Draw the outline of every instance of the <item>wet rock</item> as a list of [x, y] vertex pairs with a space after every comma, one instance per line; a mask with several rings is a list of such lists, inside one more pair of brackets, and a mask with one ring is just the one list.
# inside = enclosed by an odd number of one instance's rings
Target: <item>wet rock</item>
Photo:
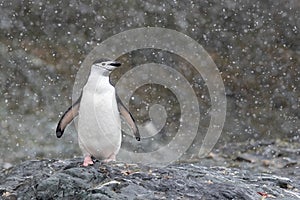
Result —
[[232, 169], [224, 167], [208, 167], [202, 166], [198, 163], [183, 163], [173, 164], [164, 168], [159, 168], [137, 164], [127, 164], [118, 162], [104, 163], [97, 161], [93, 166], [85, 167], [81, 166], [81, 159], [70, 159], [68, 160], [39, 160], [27, 161], [8, 169], [2, 170], [0, 182], [0, 193], [3, 199], [114, 199], [218, 199], [258, 199], [265, 194], [284, 199], [297, 199], [299, 183], [293, 182], [292, 178], [276, 176], [272, 174], [253, 173], [246, 170]]

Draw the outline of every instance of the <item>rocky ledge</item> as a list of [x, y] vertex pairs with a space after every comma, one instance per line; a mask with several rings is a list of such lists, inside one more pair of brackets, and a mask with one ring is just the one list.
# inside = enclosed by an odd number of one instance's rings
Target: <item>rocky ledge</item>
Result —
[[197, 162], [193, 163], [176, 163], [163, 168], [153, 167], [137, 164], [127, 164], [118, 162], [106, 163], [96, 161], [93, 166], [85, 167], [81, 166], [81, 159], [77, 158], [75, 159], [61, 160], [36, 160], [26, 161], [9, 169], [2, 170], [0, 177], [0, 193], [3, 199], [115, 199], [210, 199], [235, 199], [244, 200], [273, 199], [300, 199], [299, 187], [299, 183], [291, 178], [283, 177], [268, 173], [254, 173], [246, 169], [245, 170], [233, 168], [219, 167], [206, 167]]

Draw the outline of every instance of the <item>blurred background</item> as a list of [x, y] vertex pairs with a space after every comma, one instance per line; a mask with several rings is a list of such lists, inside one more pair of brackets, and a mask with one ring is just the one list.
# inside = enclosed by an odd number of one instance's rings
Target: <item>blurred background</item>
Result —
[[[62, 114], [72, 104], [72, 91], [77, 71], [86, 56], [98, 43], [113, 35], [126, 30], [142, 27], [162, 27], [176, 30], [189, 36], [202, 45], [216, 63], [224, 82], [227, 99], [227, 117], [218, 146], [224, 146], [233, 142], [248, 141], [278, 140], [292, 143], [300, 141], [300, 33], [300, 4], [299, 0], [267, 1], [234, 0], [208, 1], [130, 1], [60, 1], [54, 0], [28, 1], [11, 0], [13, 1], [0, 1], [0, 73], [1, 86], [0, 111], [0, 163], [16, 163], [27, 159], [44, 158], [68, 158], [81, 155], [77, 142], [77, 135], [74, 125], [67, 128], [63, 138], [57, 139], [54, 133], [57, 123]], [[172, 126], [173, 121], [179, 120], [180, 111], [174, 95], [168, 89], [158, 86], [146, 85], [135, 92], [137, 97], [130, 105], [130, 109], [139, 124], [147, 123], [150, 105], [155, 103], [165, 106], [168, 125], [161, 132], [176, 133], [176, 123]], [[208, 126], [210, 101], [205, 83], [192, 67], [178, 58], [174, 61], [182, 66], [179, 70], [189, 80], [195, 89], [202, 114], [199, 130], [199, 139]], [[147, 50], [139, 52], [134, 52], [121, 58], [125, 68], [114, 73], [112, 79], [116, 81], [125, 71], [148, 60], [171, 64], [174, 60], [161, 61], [169, 54]], [[164, 140], [168, 141], [168, 135]]]

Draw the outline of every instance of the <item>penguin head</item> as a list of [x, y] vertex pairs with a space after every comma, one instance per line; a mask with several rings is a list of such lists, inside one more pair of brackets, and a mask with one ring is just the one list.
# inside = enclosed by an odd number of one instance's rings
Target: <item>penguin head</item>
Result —
[[97, 60], [93, 63], [92, 68], [95, 68], [103, 70], [109, 72], [113, 71], [114, 69], [122, 65], [120, 64], [122, 63], [116, 62], [118, 61], [113, 61], [109, 59], [101, 59]]

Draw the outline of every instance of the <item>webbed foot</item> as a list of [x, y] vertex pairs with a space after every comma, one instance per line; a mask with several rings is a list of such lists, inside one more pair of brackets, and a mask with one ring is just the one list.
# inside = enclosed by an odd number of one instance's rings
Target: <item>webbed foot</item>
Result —
[[93, 165], [94, 163], [90, 155], [86, 156], [85, 156], [83, 164], [84, 167], [86, 167], [90, 165]]
[[106, 163], [113, 161], [116, 161], [116, 155], [114, 154], [113, 153], [110, 157], [102, 161]]

